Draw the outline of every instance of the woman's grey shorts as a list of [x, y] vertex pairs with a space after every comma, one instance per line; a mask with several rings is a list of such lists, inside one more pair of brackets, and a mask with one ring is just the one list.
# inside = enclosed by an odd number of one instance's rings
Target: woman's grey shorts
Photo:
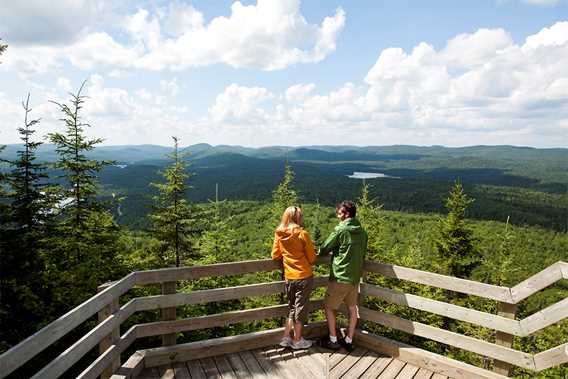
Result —
[[308, 311], [306, 305], [309, 300], [311, 292], [314, 286], [314, 281], [313, 276], [305, 279], [286, 279], [285, 288], [288, 299], [289, 313], [289, 318], [296, 323], [300, 322], [304, 323], [307, 319]]

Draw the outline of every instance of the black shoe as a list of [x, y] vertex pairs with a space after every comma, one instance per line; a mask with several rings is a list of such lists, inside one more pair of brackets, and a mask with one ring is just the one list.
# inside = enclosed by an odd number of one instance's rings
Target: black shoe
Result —
[[354, 351], [355, 347], [354, 348], [353, 343], [347, 343], [343, 337], [340, 341], [341, 346], [348, 352], [350, 353]]
[[337, 351], [341, 348], [341, 346], [339, 342], [332, 342], [329, 338], [325, 338], [324, 340], [323, 338], [321, 345], [322, 347], [330, 350]]

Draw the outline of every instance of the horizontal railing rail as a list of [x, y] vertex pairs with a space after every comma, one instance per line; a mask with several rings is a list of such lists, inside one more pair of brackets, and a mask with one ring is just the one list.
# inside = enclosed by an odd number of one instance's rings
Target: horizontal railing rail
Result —
[[[229, 276], [271, 271], [281, 268], [281, 263], [271, 259], [133, 272], [121, 280], [102, 286], [102, 291], [0, 356], [0, 378], [9, 375], [42, 351], [91, 317], [110, 305], [135, 286], [197, 279], [207, 277]], [[105, 338], [115, 331], [135, 312], [159, 309], [173, 309], [177, 306], [270, 295], [283, 292], [283, 281], [174, 293], [135, 298], [113, 311], [95, 327], [37, 373], [35, 377], [56, 377], [62, 374]], [[391, 303], [486, 327], [511, 336], [527, 336], [566, 318], [568, 314], [568, 299], [563, 300], [521, 320], [491, 314], [362, 282], [361, 295], [375, 297]], [[453, 346], [510, 364], [536, 371], [568, 362], [568, 343], [533, 355], [503, 346], [398, 317], [362, 306], [359, 313], [362, 319]], [[568, 279], [568, 263], [559, 262], [511, 288], [491, 285], [394, 265], [366, 261], [364, 267], [367, 272], [498, 301], [502, 304], [514, 305], [561, 279]], [[183, 319], [176, 319], [132, 326], [124, 335], [115, 338], [93, 363], [81, 373], [80, 378], [96, 378], [138, 338], [213, 327], [286, 315], [286, 305], [280, 305]], [[311, 301], [310, 310], [321, 308], [321, 300]], [[320, 277], [316, 279], [316, 286], [325, 286], [328, 278]], [[329, 263], [329, 257], [319, 257], [317, 264]]]

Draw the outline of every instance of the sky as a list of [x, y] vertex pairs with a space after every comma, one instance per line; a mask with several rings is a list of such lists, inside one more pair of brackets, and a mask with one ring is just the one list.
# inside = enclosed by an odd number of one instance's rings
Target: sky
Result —
[[25, 121], [21, 103], [30, 93], [31, 117], [41, 119], [34, 136], [43, 141], [48, 133], [65, 130], [56, 102], [65, 103], [85, 82], [82, 94], [86, 96], [82, 116], [89, 136], [103, 138], [105, 145], [148, 144], [171, 145], [173, 135], [178, 137], [182, 146], [200, 143], [257, 146], [284, 145], [385, 145], [406, 144], [428, 146], [514, 145], [547, 148], [568, 146], [568, 0], [390, 0], [303, 0], [213, 1], [109, 0], [0, 0], [0, 37], [9, 47], [0, 58], [0, 144], [19, 143], [18, 129]]

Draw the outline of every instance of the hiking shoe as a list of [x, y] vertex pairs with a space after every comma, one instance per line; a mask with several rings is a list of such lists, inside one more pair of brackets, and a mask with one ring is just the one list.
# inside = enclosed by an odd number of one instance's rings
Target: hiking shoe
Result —
[[353, 352], [355, 348], [354, 347], [352, 342], [350, 343], [346, 342], [346, 341], [343, 337], [340, 341], [341, 346], [349, 353]]
[[283, 347], [288, 347], [292, 346], [293, 342], [291, 338], [289, 337], [285, 337], [280, 341], [279, 345]]
[[312, 345], [312, 341], [306, 340], [302, 338], [300, 340], [296, 342], [297, 341], [292, 342], [291, 346], [293, 350], [307, 349], [311, 347]]
[[340, 346], [339, 342], [333, 342], [328, 338], [327, 338], [322, 341], [322, 347], [330, 350], [337, 351], [341, 348], [341, 344]]

